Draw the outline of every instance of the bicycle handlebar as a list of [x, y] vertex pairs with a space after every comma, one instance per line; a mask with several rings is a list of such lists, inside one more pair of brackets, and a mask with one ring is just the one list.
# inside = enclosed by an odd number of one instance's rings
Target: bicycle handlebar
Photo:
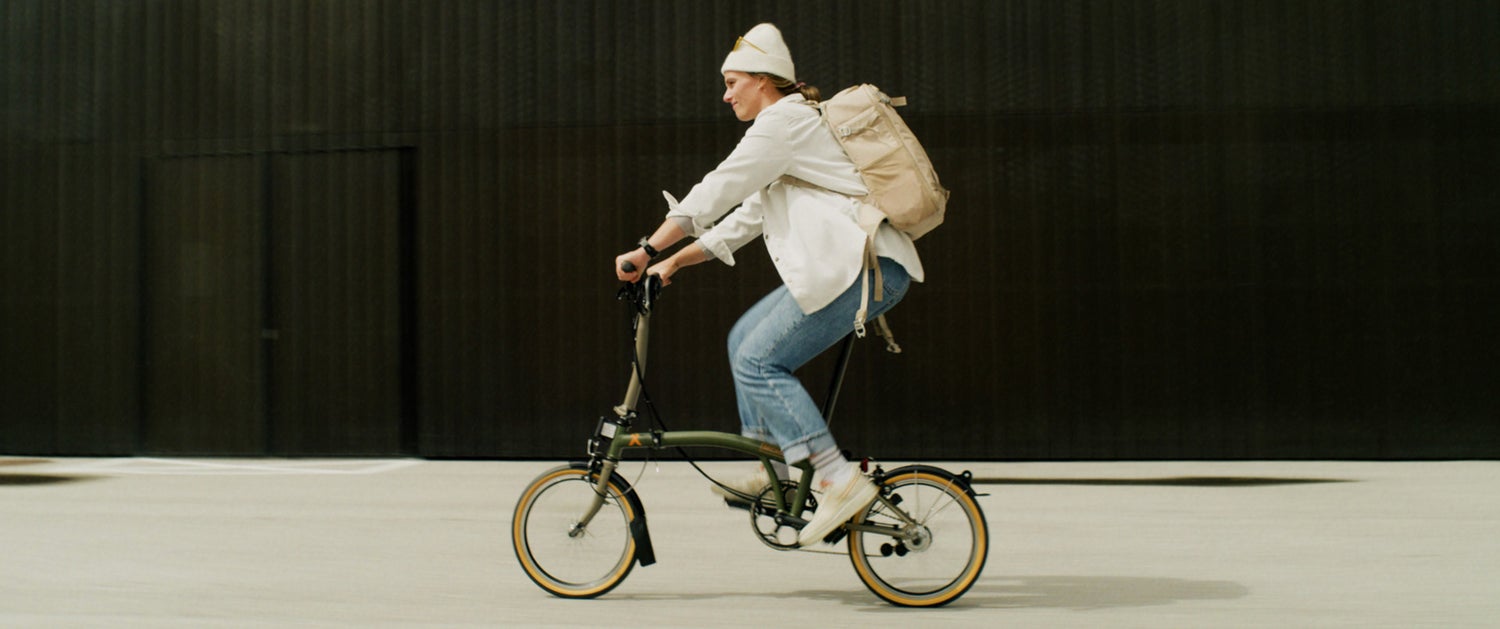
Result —
[[[644, 314], [648, 314], [654, 301], [661, 291], [663, 285], [660, 277], [656, 275], [643, 275], [634, 282], [627, 282], [620, 290], [617, 299], [630, 301], [638, 311]], [[623, 261], [619, 267], [626, 273], [633, 273], [638, 269], [631, 261]]]

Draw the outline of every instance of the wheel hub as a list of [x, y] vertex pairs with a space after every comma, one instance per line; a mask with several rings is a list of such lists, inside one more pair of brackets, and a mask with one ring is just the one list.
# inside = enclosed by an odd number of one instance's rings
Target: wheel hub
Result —
[[925, 526], [916, 526], [907, 532], [905, 543], [911, 552], [923, 552], [930, 549], [933, 539], [931, 530]]

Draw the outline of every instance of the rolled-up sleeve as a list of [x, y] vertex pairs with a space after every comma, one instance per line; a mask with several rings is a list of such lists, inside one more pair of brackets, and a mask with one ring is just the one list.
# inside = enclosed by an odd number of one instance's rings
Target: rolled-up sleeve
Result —
[[723, 220], [703, 234], [698, 240], [698, 244], [715, 258], [730, 266], [735, 266], [734, 252], [763, 233], [764, 206], [763, 193], [758, 192], [745, 200], [743, 204], [732, 212]]
[[[763, 115], [758, 117], [729, 156], [699, 182], [680, 202], [672, 203], [669, 195], [668, 219], [687, 218], [690, 229], [685, 230], [690, 236], [701, 237], [725, 215], [787, 172], [790, 165], [791, 155], [785, 137], [785, 120], [775, 115]], [[725, 239], [726, 243], [735, 239]]]

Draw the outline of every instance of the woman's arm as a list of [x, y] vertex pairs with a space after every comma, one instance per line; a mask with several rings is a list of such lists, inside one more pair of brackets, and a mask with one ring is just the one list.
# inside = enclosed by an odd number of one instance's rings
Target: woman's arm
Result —
[[[615, 261], [615, 270], [620, 281], [635, 282], [639, 277], [642, 269], [646, 269], [652, 259], [643, 246], [618, 256]], [[687, 235], [676, 220], [667, 218], [647, 240], [653, 249], [660, 251], [669, 248]], [[636, 270], [628, 273], [622, 268], [626, 261], [631, 263]]]
[[686, 246], [667, 259], [650, 267], [647, 272], [651, 275], [656, 275], [660, 277], [663, 285], [670, 285], [672, 276], [681, 268], [698, 264], [711, 258], [698, 243], [694, 242]]
[[[784, 174], [791, 159], [783, 137], [786, 121], [775, 115], [763, 115], [758, 118], [728, 157], [700, 181], [680, 203], [668, 196], [670, 207], [667, 218], [648, 240], [653, 248], [660, 251], [688, 236], [701, 237], [722, 217]], [[650, 262], [650, 257], [643, 247], [616, 257], [615, 266], [617, 277], [622, 281], [635, 281]], [[670, 271], [706, 260], [727, 252], [699, 246], [690, 258], [679, 259]], [[733, 248], [743, 244], [742, 234], [732, 234]], [[637, 271], [627, 272], [620, 267], [628, 260]]]
[[792, 163], [786, 138], [786, 117], [767, 112], [758, 118], [728, 157], [696, 184], [680, 202], [670, 204], [668, 217], [690, 219], [688, 235], [698, 238], [725, 215], [754, 193], [765, 188], [786, 173]]

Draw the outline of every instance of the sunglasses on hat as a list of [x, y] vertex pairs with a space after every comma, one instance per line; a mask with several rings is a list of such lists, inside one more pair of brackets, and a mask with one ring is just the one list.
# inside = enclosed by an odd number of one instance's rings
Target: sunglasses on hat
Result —
[[749, 46], [751, 48], [763, 54], [771, 54], [743, 37], [739, 37], [736, 41], [734, 47], [732, 48], [732, 52], [740, 49], [741, 45]]

